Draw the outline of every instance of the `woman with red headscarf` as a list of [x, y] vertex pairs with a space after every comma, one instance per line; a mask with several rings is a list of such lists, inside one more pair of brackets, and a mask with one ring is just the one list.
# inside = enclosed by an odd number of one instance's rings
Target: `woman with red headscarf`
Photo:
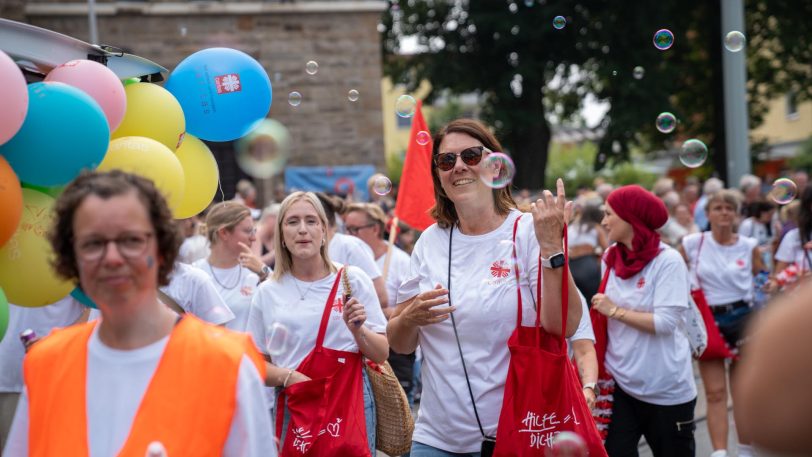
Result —
[[697, 392], [693, 376], [689, 343], [681, 329], [684, 313], [688, 310], [689, 291], [686, 265], [678, 252], [662, 242], [656, 230], [668, 220], [668, 213], [662, 201], [639, 185], [619, 187], [608, 196], [602, 225], [606, 228], [609, 241], [616, 243], [608, 249], [604, 258], [605, 290], [592, 298], [593, 308], [608, 318], [605, 368], [615, 379], [612, 414], [605, 445], [609, 456], [636, 455], [640, 435], [645, 437], [655, 456], [693, 456], [695, 451], [693, 418]]

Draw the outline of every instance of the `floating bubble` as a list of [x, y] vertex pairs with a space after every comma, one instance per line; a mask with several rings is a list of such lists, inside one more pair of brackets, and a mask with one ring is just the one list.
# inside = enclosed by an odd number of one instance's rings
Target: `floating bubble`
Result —
[[676, 127], [677, 123], [677, 119], [672, 113], [668, 112], [662, 112], [657, 116], [656, 121], [656, 127], [659, 132], [664, 133], [670, 133], [674, 131]]
[[524, 3], [526, 7], [532, 7], [534, 3], [534, 0], [525, 0]]
[[515, 166], [510, 157], [503, 153], [495, 152], [487, 155], [480, 164], [480, 178], [488, 187], [495, 188], [503, 188], [510, 184], [515, 174]]
[[727, 50], [731, 52], [738, 52], [742, 50], [746, 44], [746, 40], [745, 36], [742, 32], [736, 31], [732, 31], [727, 33], [724, 40], [724, 45]]
[[588, 449], [585, 441], [581, 436], [573, 432], [564, 431], [555, 435], [549, 447], [545, 453], [545, 457], [588, 457]]
[[636, 66], [633, 70], [633, 77], [638, 80], [642, 79], [644, 77], [645, 73], [645, 69], [641, 66]]
[[302, 94], [296, 91], [293, 91], [289, 93], [288, 102], [291, 106], [296, 107], [300, 105], [302, 100]]
[[352, 102], [356, 102], [359, 98], [359, 92], [354, 89], [350, 89], [348, 93], [348, 100]]
[[702, 165], [706, 161], [708, 154], [708, 148], [703, 142], [697, 139], [689, 139], [682, 144], [679, 158], [681, 163], [687, 167], [692, 168], [696, 168]]
[[425, 131], [419, 131], [416, 136], [416, 142], [420, 145], [422, 146], [428, 144], [431, 140], [431, 136], [429, 132]]
[[380, 176], [374, 180], [372, 185], [372, 189], [374, 193], [380, 196], [386, 195], [390, 193], [392, 189], [392, 182], [388, 177], [384, 176]]
[[268, 353], [271, 357], [279, 356], [287, 352], [295, 345], [296, 337], [284, 324], [275, 321], [268, 329], [268, 338], [266, 346]]
[[779, 178], [773, 182], [769, 195], [772, 200], [778, 204], [784, 205], [790, 203], [797, 195], [797, 186], [793, 181], [787, 178]]
[[306, 70], [307, 74], [311, 75], [315, 75], [318, 72], [319, 66], [317, 62], [311, 60], [306, 63]]
[[567, 22], [565, 17], [558, 15], [560, 16], [556, 16], [553, 20], [553, 25], [555, 29], [559, 30], [563, 29], [566, 25], [566, 21]]
[[395, 105], [397, 116], [404, 118], [409, 118], [413, 116], [415, 112], [416, 106], [416, 100], [412, 96], [408, 95], [401, 95], [396, 101], [396, 105]]
[[237, 165], [248, 175], [256, 178], [267, 179], [283, 172], [290, 155], [290, 133], [284, 125], [274, 119], [264, 119], [257, 127], [248, 134], [235, 142], [234, 146]]
[[656, 48], [662, 51], [666, 50], [672, 47], [674, 42], [674, 35], [670, 30], [666, 29], [661, 29], [656, 32], [653, 39], [654, 45]]
[[163, 444], [159, 441], [153, 441], [148, 445], [146, 453], [146, 457], [167, 457], [167, 452]]

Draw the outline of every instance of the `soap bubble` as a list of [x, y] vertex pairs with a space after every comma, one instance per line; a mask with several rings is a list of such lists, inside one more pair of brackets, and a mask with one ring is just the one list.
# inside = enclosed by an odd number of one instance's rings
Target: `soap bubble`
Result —
[[311, 60], [306, 63], [306, 70], [307, 74], [311, 75], [315, 75], [318, 72], [319, 66], [317, 62]]
[[350, 89], [348, 93], [348, 100], [352, 102], [356, 102], [359, 98], [359, 92], [354, 89]]
[[392, 189], [392, 182], [388, 177], [384, 176], [379, 176], [373, 181], [372, 188], [373, 192], [378, 195], [382, 196], [386, 195], [390, 193]]
[[727, 33], [724, 40], [724, 44], [726, 49], [731, 52], [739, 52], [744, 48], [746, 41], [745, 35], [741, 32], [737, 31], [732, 31]]
[[430, 133], [426, 131], [419, 131], [416, 136], [416, 141], [420, 146], [428, 144], [431, 140], [432, 139]]
[[581, 436], [573, 432], [564, 431], [555, 435], [549, 448], [545, 453], [545, 457], [588, 457], [588, 449], [585, 441]]
[[772, 188], [769, 193], [770, 198], [777, 203], [782, 205], [790, 203], [797, 195], [797, 186], [793, 181], [787, 178], [779, 178], [773, 182]]
[[148, 445], [146, 453], [146, 457], [167, 457], [167, 452], [163, 444], [159, 441], [153, 441]]
[[662, 133], [670, 133], [674, 131], [676, 127], [677, 123], [676, 117], [672, 113], [668, 112], [662, 112], [657, 116], [656, 121], [656, 129]]
[[645, 69], [641, 66], [636, 66], [633, 70], [633, 77], [638, 80], [642, 79], [644, 77], [645, 73]]
[[480, 178], [488, 187], [495, 188], [503, 188], [509, 185], [515, 175], [515, 166], [510, 157], [505, 154], [499, 152], [495, 152], [487, 155], [480, 163]]
[[277, 357], [289, 351], [295, 345], [296, 337], [284, 324], [275, 321], [267, 330], [268, 337], [266, 346], [268, 353], [272, 358]]
[[706, 161], [708, 154], [708, 148], [703, 142], [697, 139], [689, 139], [682, 144], [679, 158], [681, 163], [687, 167], [692, 168], [696, 168], [702, 165]]
[[291, 91], [288, 98], [288, 102], [291, 106], [296, 107], [297, 107], [301, 104], [302, 98], [302, 94], [296, 91]]
[[661, 29], [656, 32], [653, 39], [654, 44], [657, 49], [662, 51], [671, 48], [674, 42], [674, 35], [670, 30], [666, 29]]
[[558, 15], [560, 16], [556, 16], [553, 20], [553, 25], [555, 29], [559, 30], [563, 29], [566, 25], [567, 22], [565, 17]]
[[401, 95], [396, 101], [396, 112], [399, 117], [405, 118], [409, 118], [413, 116], [415, 112], [416, 106], [416, 100], [412, 96], [408, 95]]

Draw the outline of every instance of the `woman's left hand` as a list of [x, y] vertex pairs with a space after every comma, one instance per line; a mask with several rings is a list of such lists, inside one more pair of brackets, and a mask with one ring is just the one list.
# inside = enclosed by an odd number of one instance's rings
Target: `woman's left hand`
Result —
[[364, 306], [354, 297], [344, 304], [342, 316], [347, 326], [352, 333], [358, 332], [367, 318]]
[[572, 202], [567, 202], [563, 180], [559, 178], [556, 182], [557, 190], [556, 197], [548, 190], [544, 190], [540, 199], [532, 204], [532, 213], [534, 221], [535, 232], [541, 251], [542, 256], [546, 257], [560, 252], [564, 249], [563, 242], [563, 228], [569, 222], [572, 212]]
[[249, 246], [241, 242], [239, 244], [242, 251], [239, 255], [239, 264], [247, 268], [256, 274], [262, 276], [262, 269], [265, 265], [253, 252]]
[[611, 311], [617, 307], [606, 295], [601, 293], [597, 293], [591, 298], [592, 308], [596, 310], [603, 315], [608, 316], [613, 312]]

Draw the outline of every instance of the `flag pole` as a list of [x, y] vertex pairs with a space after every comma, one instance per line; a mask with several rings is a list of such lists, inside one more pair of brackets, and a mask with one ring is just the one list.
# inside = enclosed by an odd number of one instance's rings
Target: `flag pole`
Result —
[[388, 242], [387, 251], [384, 263], [382, 274], [384, 284], [386, 284], [389, 269], [393, 250], [394, 242], [397, 235], [398, 219], [396, 215], [392, 220]]

